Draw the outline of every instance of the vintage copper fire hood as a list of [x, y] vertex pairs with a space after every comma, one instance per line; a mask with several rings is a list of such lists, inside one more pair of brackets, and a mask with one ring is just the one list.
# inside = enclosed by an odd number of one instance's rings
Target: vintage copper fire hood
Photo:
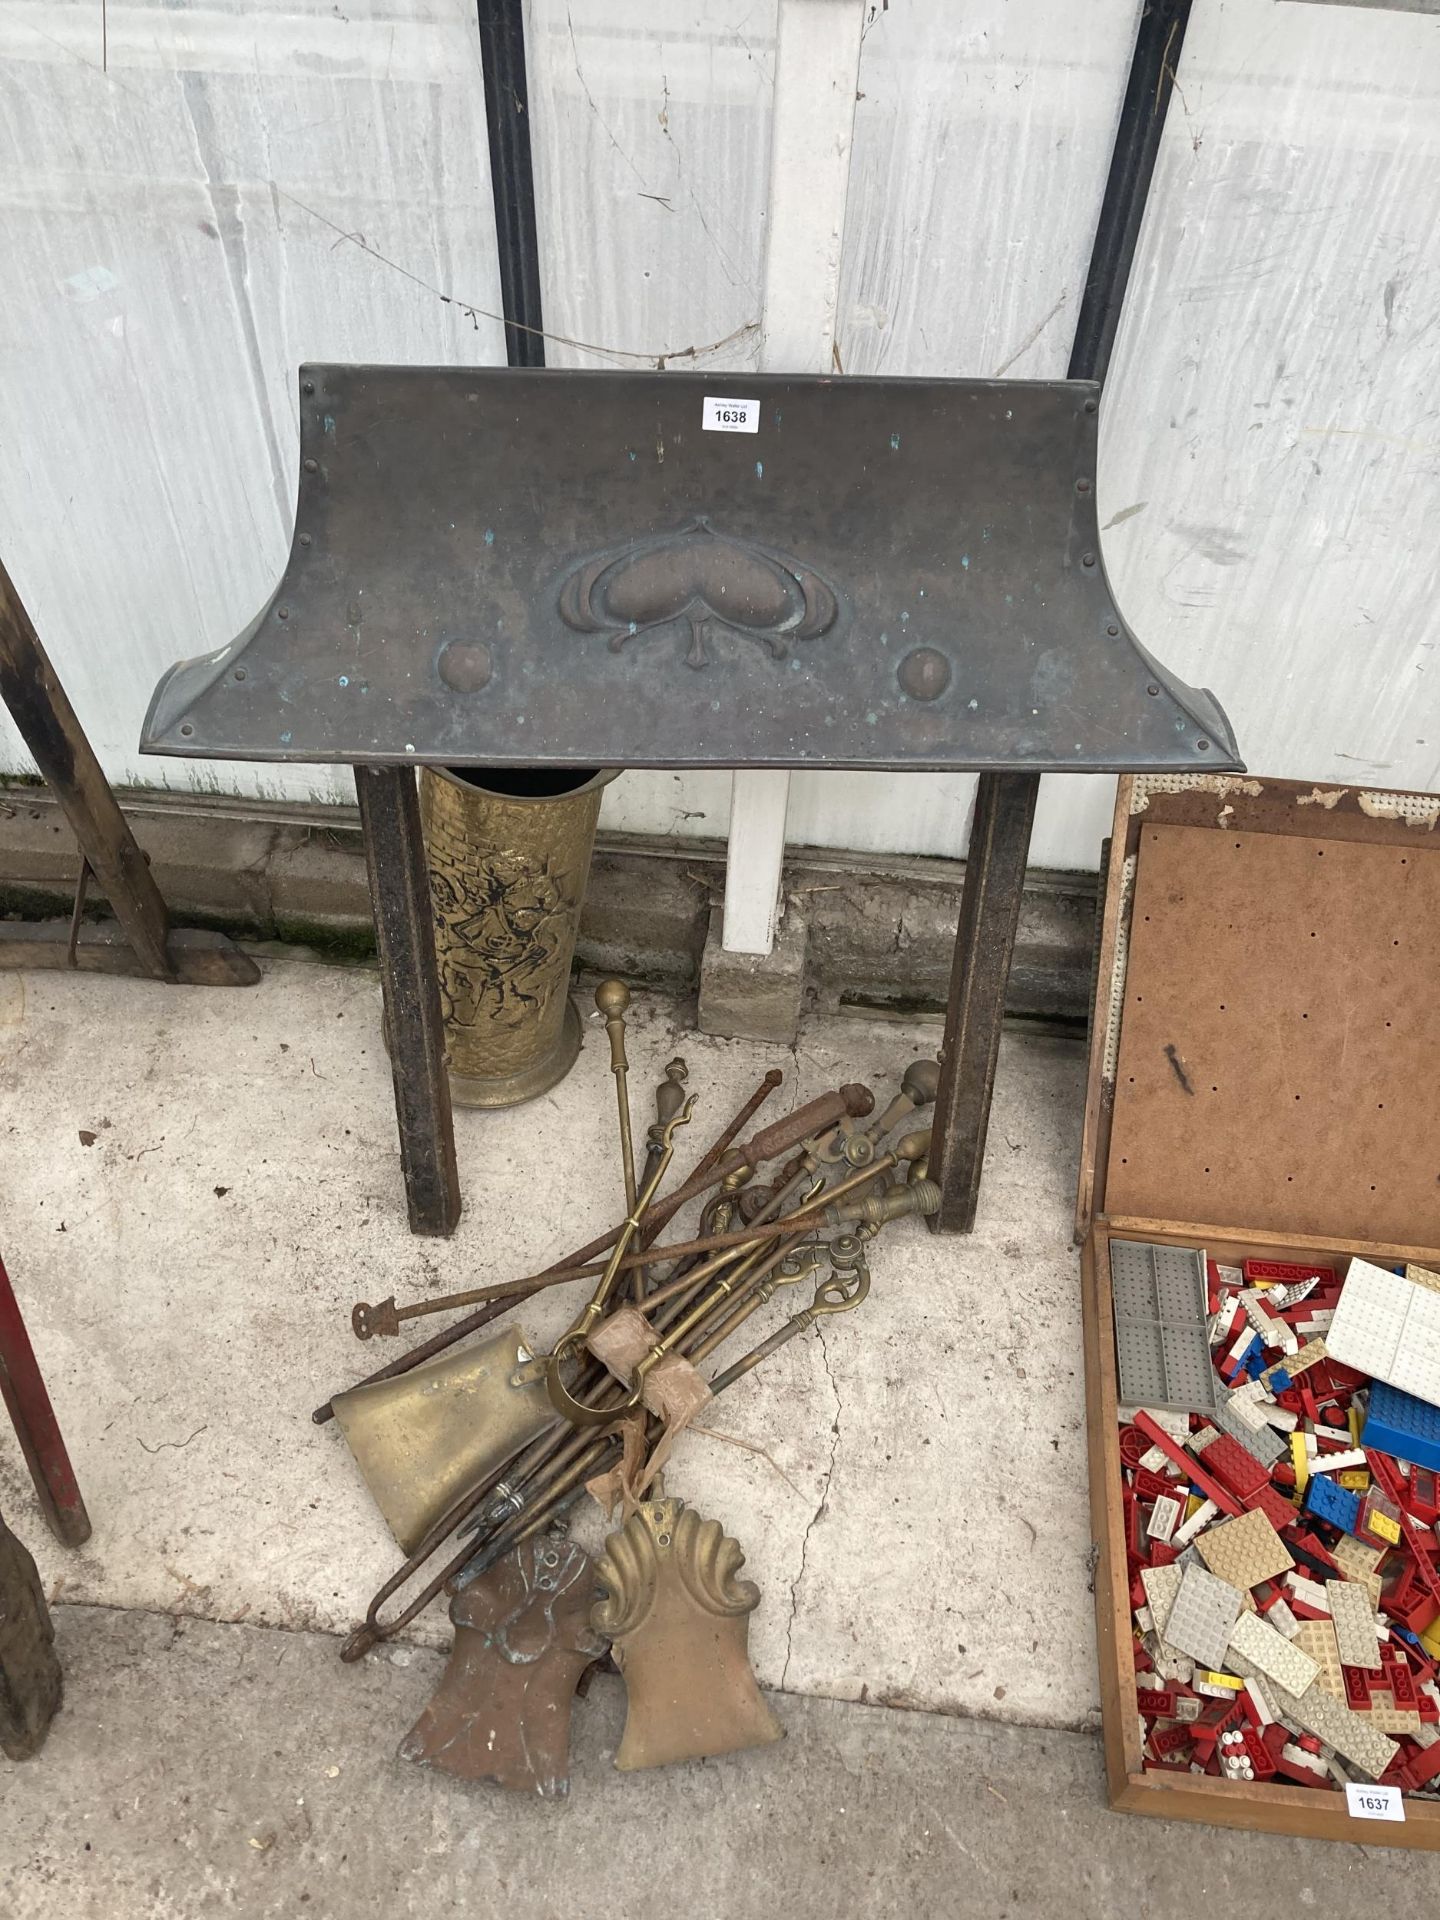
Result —
[[174, 667], [159, 684], [143, 729], [143, 751], [192, 757], [381, 764], [918, 769], [1217, 770], [1241, 764], [1219, 703], [1167, 675], [1128, 631], [1104, 574], [1095, 506], [1098, 386], [1081, 383], [311, 366], [300, 373], [301, 470], [294, 545], [278, 590], [258, 619], [225, 648]]
[[980, 771], [941, 1062], [931, 1170], [943, 1190], [942, 1228], [972, 1223], [1038, 773], [1048, 771], [1219, 773], [1242, 766], [1219, 702], [1167, 675], [1128, 630], [1104, 575], [1095, 494], [1099, 385], [1092, 383], [315, 366], [300, 371], [301, 468], [294, 544], [278, 592], [231, 644], [173, 667], [158, 684], [142, 734], [144, 751], [190, 757], [354, 764], [375, 917], [411, 1227], [450, 1233], [461, 1209], [414, 766], [749, 767]]

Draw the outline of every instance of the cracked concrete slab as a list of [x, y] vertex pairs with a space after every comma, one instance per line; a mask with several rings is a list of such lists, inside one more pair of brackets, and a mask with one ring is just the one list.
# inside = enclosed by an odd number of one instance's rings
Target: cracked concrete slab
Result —
[[0, 1771], [0, 1908], [9, 1920], [185, 1920], [220, 1912], [257, 1920], [444, 1920], [458, 1915], [528, 1920], [616, 1913], [626, 1920], [670, 1920], [686, 1908], [742, 1920], [935, 1916], [1066, 1915], [1069, 1920], [1110, 1920], [1202, 1910], [1237, 1920], [1271, 1920], [1279, 1901], [1293, 1911], [1419, 1913], [1429, 1901], [1434, 1868], [1427, 1857], [1177, 1825], [1106, 1813], [1095, 1737], [785, 1695], [772, 1700], [788, 1737], [761, 1752], [630, 1775], [612, 1768], [624, 1707], [619, 1682], [601, 1679], [575, 1710], [570, 1798], [550, 1802], [468, 1785], [393, 1757], [440, 1675], [440, 1656], [408, 1648], [348, 1669], [325, 1636], [63, 1607], [57, 1618], [69, 1699], [39, 1760]]
[[[416, 1241], [406, 1228], [375, 974], [274, 956], [259, 988], [231, 993], [59, 975], [0, 975], [0, 1131], [5, 1255], [65, 1426], [96, 1528], [87, 1549], [67, 1555], [44, 1536], [16, 1453], [0, 1442], [0, 1501], [62, 1599], [307, 1629], [347, 1631], [399, 1558], [335, 1428], [311, 1425], [315, 1404], [399, 1350], [394, 1342], [357, 1343], [348, 1323], [353, 1301], [431, 1294], [532, 1272], [620, 1217], [620, 1185], [608, 1051], [594, 1021], [574, 1074], [549, 1095], [512, 1113], [456, 1115], [466, 1213], [450, 1243]], [[763, 1596], [750, 1639], [760, 1679], [796, 1691], [1052, 1725], [1088, 1725], [1096, 1712], [1076, 1260], [1068, 1239], [1085, 1057], [1075, 1042], [1006, 1036], [976, 1234], [960, 1240], [899, 1222], [872, 1249], [873, 1291], [862, 1309], [794, 1340], [706, 1411], [678, 1446], [666, 1483], [738, 1536]], [[630, 1049], [637, 1121], [670, 1056], [684, 1053], [700, 1103], [676, 1161], [682, 1172], [772, 1064], [787, 1073], [763, 1120], [843, 1079], [865, 1079], [884, 1101], [910, 1058], [935, 1051], [939, 1026], [850, 1017], [810, 1019], [794, 1049], [696, 1035], [679, 1005], [636, 993]], [[583, 1295], [574, 1285], [526, 1306], [522, 1323], [537, 1341], [556, 1336]], [[435, 1608], [413, 1630], [422, 1645], [444, 1644], [449, 1624]], [[741, 1346], [801, 1304], [781, 1293]], [[581, 1526], [588, 1545], [603, 1531], [593, 1513]]]

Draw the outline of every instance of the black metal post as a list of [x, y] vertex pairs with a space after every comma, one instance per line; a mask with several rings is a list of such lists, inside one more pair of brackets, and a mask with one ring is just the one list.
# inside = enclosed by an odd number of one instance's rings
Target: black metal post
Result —
[[[1010, 965], [1019, 918], [1030, 835], [1039, 791], [1039, 774], [1009, 772], [981, 774], [963, 889], [941, 1060], [930, 1171], [942, 1191], [941, 1207], [929, 1224], [938, 1231], [970, 1231], [974, 1224]], [[1140, 19], [1068, 369], [1068, 378], [1105, 380], [1189, 16], [1192, 0], [1147, 0]]]
[[434, 936], [433, 913], [414, 768], [357, 765], [354, 769], [372, 901], [401, 1151], [411, 1230], [420, 1235], [449, 1236], [458, 1222], [461, 1205]]
[[524, 0], [478, 0], [478, 22], [481, 47], [497, 246], [508, 361], [512, 367], [543, 367], [545, 363], [537, 228], [533, 181], [524, 26]]

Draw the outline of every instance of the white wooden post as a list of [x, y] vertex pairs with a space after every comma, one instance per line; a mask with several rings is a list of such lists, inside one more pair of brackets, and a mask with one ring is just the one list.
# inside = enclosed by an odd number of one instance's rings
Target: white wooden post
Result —
[[[765, 372], [831, 373], [865, 0], [779, 0], [760, 366]], [[737, 771], [733, 777], [722, 944], [727, 951], [766, 954], [774, 944], [790, 779], [789, 771]]]

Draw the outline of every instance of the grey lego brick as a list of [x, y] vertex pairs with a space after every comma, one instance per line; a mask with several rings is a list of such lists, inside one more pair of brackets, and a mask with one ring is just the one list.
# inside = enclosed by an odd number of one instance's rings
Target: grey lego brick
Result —
[[1117, 1239], [1109, 1243], [1120, 1397], [1124, 1403], [1209, 1412], [1214, 1408], [1218, 1393], [1207, 1333], [1208, 1303], [1204, 1253], [1199, 1250]]
[[1257, 1460], [1268, 1468], [1288, 1452], [1287, 1443], [1275, 1429], [1267, 1425], [1259, 1429], [1251, 1427], [1230, 1408], [1228, 1394], [1220, 1393], [1217, 1397], [1211, 1416], [1217, 1425]]

